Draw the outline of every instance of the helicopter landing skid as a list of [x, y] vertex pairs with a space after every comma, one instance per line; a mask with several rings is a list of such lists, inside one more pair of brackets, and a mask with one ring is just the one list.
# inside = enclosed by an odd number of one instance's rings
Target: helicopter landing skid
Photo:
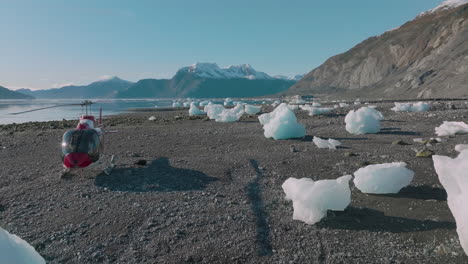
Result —
[[115, 166], [115, 163], [116, 159], [115, 155], [112, 155], [110, 161], [110, 165], [104, 170], [103, 171], [106, 175], [110, 175], [112, 171], [112, 170]]

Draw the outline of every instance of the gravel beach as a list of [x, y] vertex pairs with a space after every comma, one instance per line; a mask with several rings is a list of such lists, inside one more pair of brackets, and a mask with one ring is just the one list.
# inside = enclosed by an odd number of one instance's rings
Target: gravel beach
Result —
[[[338, 109], [329, 115], [309, 117], [304, 111], [296, 111], [300, 123], [306, 126], [307, 136], [302, 139], [276, 141], [265, 138], [257, 116], [245, 116], [236, 123], [217, 123], [202, 117], [189, 117], [187, 109], [160, 110], [156, 109], [108, 117], [105, 121], [106, 129], [113, 132], [105, 135], [105, 154], [117, 156], [117, 166], [109, 176], [96, 169], [89, 169], [61, 179], [60, 140], [65, 130], [75, 126], [77, 121], [60, 121], [0, 126], [0, 226], [30, 243], [50, 263], [467, 263], [468, 259], [459, 244], [454, 219], [447, 206], [446, 193], [440, 184], [431, 158], [416, 157], [416, 151], [425, 149], [423, 144], [412, 142], [414, 138], [435, 138], [434, 128], [446, 121], [468, 121], [468, 110], [465, 101], [445, 102], [434, 102], [430, 112], [396, 113], [390, 110], [392, 103], [376, 104], [385, 117], [381, 133], [355, 136], [345, 131], [344, 117], [349, 110], [360, 106]], [[327, 217], [317, 224], [309, 225], [292, 219], [292, 202], [285, 200], [281, 184], [288, 178], [336, 179], [369, 164], [404, 161], [415, 174], [412, 184], [395, 195], [364, 195], [352, 185], [352, 203], [344, 212], [329, 212]], [[468, 144], [468, 135], [459, 135], [427, 147], [438, 155], [456, 157], [455, 144]], [[312, 142], [313, 136], [336, 139], [342, 142], [342, 147], [336, 150], [318, 149]], [[407, 144], [392, 144], [399, 140]], [[157, 119], [149, 122], [150, 115]]]

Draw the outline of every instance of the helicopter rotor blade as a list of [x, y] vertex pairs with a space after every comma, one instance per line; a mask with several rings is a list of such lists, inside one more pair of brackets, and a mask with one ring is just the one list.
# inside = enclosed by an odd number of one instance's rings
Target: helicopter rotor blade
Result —
[[90, 101], [84, 101], [83, 103], [65, 104], [52, 106], [39, 108], [25, 111], [13, 113], [10, 113], [10, 115], [16, 115], [31, 112], [43, 110], [53, 108], [67, 106], [82, 106], [94, 104]]

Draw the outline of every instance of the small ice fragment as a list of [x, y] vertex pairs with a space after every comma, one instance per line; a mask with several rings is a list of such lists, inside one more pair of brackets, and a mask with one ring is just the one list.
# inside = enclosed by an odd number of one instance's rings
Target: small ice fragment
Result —
[[429, 110], [430, 108], [430, 104], [421, 102], [415, 103], [414, 104], [410, 103], [401, 103], [395, 102], [395, 108], [394, 106], [391, 110], [395, 111], [396, 112], [425, 112]]
[[155, 121], [156, 119], [156, 117], [152, 116], [147, 119], [150, 121]]
[[361, 192], [366, 193], [380, 194], [397, 193], [404, 187], [408, 186], [411, 182], [415, 172], [406, 168], [406, 163], [402, 162], [394, 162], [392, 163], [388, 163], [371, 165], [358, 169], [354, 174], [354, 184]]
[[423, 138], [415, 138], [414, 137], [413, 142], [419, 143], [423, 143], [424, 139], [423, 141]]
[[352, 177], [351, 175], [346, 175], [334, 180], [324, 180], [314, 181], [309, 178], [296, 179], [292, 178], [287, 179], [282, 185], [287, 200], [292, 200], [294, 209], [293, 216], [293, 220], [299, 220], [311, 225], [316, 223], [326, 216], [327, 210], [342, 211], [351, 203], [351, 192], [349, 186], [349, 182]]
[[461, 152], [465, 150], [468, 150], [468, 144], [459, 144], [455, 146], [455, 150], [459, 152]]
[[352, 134], [365, 134], [378, 133], [380, 130], [380, 122], [383, 118], [383, 115], [378, 111], [374, 109], [367, 107], [363, 107], [356, 111], [352, 110], [346, 115], [345, 119], [346, 127], [345, 127], [348, 132]]
[[300, 138], [305, 136], [305, 128], [303, 124], [298, 123], [297, 119], [293, 111], [289, 109], [288, 105], [285, 103], [283, 103], [270, 113], [263, 114], [258, 117], [260, 122], [263, 126], [265, 138], [283, 139], [294, 138]]
[[314, 136], [313, 141], [315, 145], [319, 148], [323, 148], [336, 149], [336, 147], [341, 145], [341, 142], [338, 141], [330, 138], [331, 139], [325, 140]]
[[245, 112], [249, 115], [253, 115], [259, 113], [261, 111], [261, 107], [250, 105], [248, 105], [248, 104], [244, 106], [244, 108]]
[[190, 103], [189, 115], [192, 116], [202, 115], [206, 115], [206, 112], [205, 112], [201, 110], [193, 103], [191, 105]]
[[438, 127], [435, 128], [435, 133], [439, 136], [451, 136], [457, 134], [463, 134], [468, 133], [468, 124], [464, 123], [464, 122], [444, 121], [443, 124]]

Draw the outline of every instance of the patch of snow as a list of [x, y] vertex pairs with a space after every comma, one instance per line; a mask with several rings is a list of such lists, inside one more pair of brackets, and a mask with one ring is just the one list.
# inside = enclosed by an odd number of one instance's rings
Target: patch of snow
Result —
[[304, 125], [298, 123], [297, 119], [293, 111], [289, 109], [288, 105], [285, 103], [281, 103], [275, 110], [270, 113], [263, 114], [258, 117], [260, 122], [263, 126], [265, 138], [273, 138], [276, 140], [281, 139], [296, 138], [300, 138], [305, 136], [306, 131]]
[[464, 134], [468, 133], [468, 124], [462, 122], [448, 121], [444, 121], [442, 125], [438, 127], [435, 128], [435, 133], [439, 136], [451, 136], [457, 134]]
[[319, 148], [323, 148], [336, 149], [336, 147], [341, 145], [341, 142], [338, 141], [330, 138], [331, 139], [325, 140], [314, 136], [313, 141], [315, 145]]
[[468, 0], [446, 0], [440, 4], [436, 7], [420, 14], [419, 16], [428, 14], [436, 12], [450, 9], [455, 8], [464, 4], [468, 4]]
[[263, 72], [257, 71], [248, 64], [234, 65], [227, 67], [221, 68], [215, 63], [197, 63], [187, 67], [180, 68], [178, 72], [187, 72], [192, 73], [197, 76], [202, 78], [223, 79], [234, 79], [238, 78], [247, 79], [264, 79], [271, 80], [275, 78]]
[[467, 175], [468, 169], [468, 150], [464, 150], [459, 154], [457, 158], [453, 159], [449, 157], [436, 155], [432, 156], [435, 169], [440, 181], [447, 193], [447, 201], [449, 208], [455, 219], [457, 227], [457, 233], [459, 237], [461, 245], [467, 255], [468, 255], [468, 210], [466, 210], [466, 206], [468, 203], [468, 179]]
[[366, 193], [380, 194], [397, 193], [404, 187], [408, 186], [411, 182], [415, 172], [406, 168], [406, 163], [402, 162], [394, 162], [392, 163], [388, 163], [371, 165], [358, 169], [354, 174], [354, 184], [361, 192]]
[[374, 109], [367, 107], [363, 107], [356, 111], [352, 110], [345, 116], [346, 129], [349, 133], [358, 135], [363, 134], [378, 133], [380, 130], [380, 122], [383, 118], [383, 115], [378, 111]]
[[395, 108], [394, 106], [391, 110], [395, 111], [396, 112], [425, 112], [429, 110], [430, 108], [430, 104], [422, 102], [414, 103], [415, 104], [409, 103], [401, 103], [395, 102]]
[[193, 103], [191, 105], [190, 103], [189, 115], [191, 116], [206, 115], [206, 112], [205, 112], [201, 110]]
[[349, 186], [349, 182], [352, 177], [351, 175], [346, 175], [334, 180], [324, 180], [314, 181], [309, 178], [296, 179], [292, 178], [287, 179], [282, 185], [287, 200], [292, 200], [294, 212], [293, 213], [293, 219], [301, 221], [311, 225], [316, 223], [326, 216], [327, 210], [342, 211], [351, 203], [351, 192]]
[[11, 234], [4, 229], [0, 228], [0, 263], [17, 264], [46, 264], [45, 260], [38, 254], [34, 248], [25, 241], [13, 234]]

